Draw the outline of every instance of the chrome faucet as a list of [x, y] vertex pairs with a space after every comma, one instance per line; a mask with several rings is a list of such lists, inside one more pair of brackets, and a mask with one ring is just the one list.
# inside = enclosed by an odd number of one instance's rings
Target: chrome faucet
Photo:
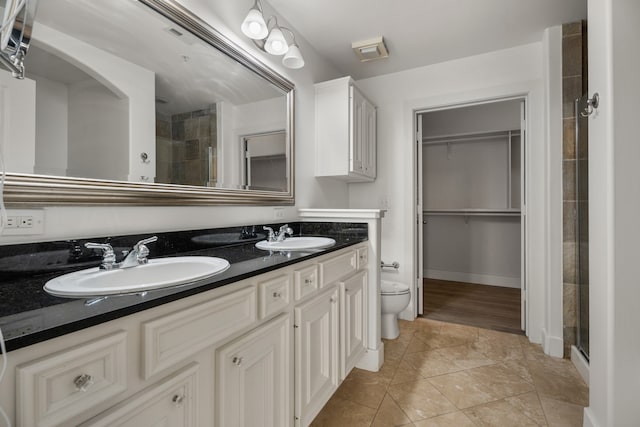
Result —
[[263, 230], [268, 231], [268, 235], [267, 238], [268, 242], [281, 242], [285, 240], [287, 233], [290, 237], [293, 233], [293, 230], [286, 224], [281, 226], [277, 234], [274, 231], [271, 227], [263, 226]]
[[135, 244], [130, 252], [128, 252], [124, 260], [120, 263], [116, 263], [116, 257], [113, 249], [111, 245], [107, 243], [104, 244], [91, 242], [85, 243], [85, 247], [95, 249], [99, 249], [103, 250], [103, 258], [99, 269], [110, 270], [120, 268], [129, 268], [145, 264], [148, 262], [147, 256], [149, 255], [149, 250], [146, 245], [147, 244], [158, 240], [157, 235], [149, 238], [141, 240]]

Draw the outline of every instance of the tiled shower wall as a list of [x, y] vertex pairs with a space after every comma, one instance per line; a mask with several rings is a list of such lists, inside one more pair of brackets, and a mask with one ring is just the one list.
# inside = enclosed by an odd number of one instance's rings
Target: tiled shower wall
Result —
[[[216, 139], [216, 109], [214, 105], [209, 108], [191, 112], [169, 115], [156, 113], [156, 182], [163, 183], [204, 186], [214, 186], [216, 179], [216, 160], [217, 156]], [[210, 156], [208, 147], [213, 148]]]
[[563, 24], [562, 52], [563, 98], [563, 311], [564, 356], [569, 358], [571, 346], [576, 344], [577, 318], [578, 314], [577, 297], [578, 275], [576, 225], [576, 205], [577, 201], [576, 186], [576, 160], [577, 156], [575, 139], [576, 135], [575, 127], [576, 123], [574, 101], [585, 93], [587, 89], [586, 42], [586, 24], [582, 22]]

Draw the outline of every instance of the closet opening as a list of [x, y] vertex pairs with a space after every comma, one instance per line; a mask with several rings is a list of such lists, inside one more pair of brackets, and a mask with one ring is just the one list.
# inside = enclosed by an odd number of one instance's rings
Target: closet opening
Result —
[[418, 248], [419, 277], [417, 314], [426, 318], [521, 334], [526, 330], [525, 219], [524, 211], [525, 189], [524, 171], [525, 159], [525, 99], [519, 98], [417, 112], [417, 164]]

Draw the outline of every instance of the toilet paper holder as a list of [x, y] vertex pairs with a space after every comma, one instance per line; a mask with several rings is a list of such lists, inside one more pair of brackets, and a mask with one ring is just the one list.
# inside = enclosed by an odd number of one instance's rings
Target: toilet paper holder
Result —
[[381, 268], [393, 268], [397, 270], [399, 269], [399, 263], [396, 261], [395, 261], [390, 264], [387, 264], [383, 262], [385, 261], [381, 261]]

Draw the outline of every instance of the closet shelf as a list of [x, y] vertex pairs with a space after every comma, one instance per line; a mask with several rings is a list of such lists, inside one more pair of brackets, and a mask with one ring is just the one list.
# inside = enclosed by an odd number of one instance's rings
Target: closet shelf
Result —
[[515, 137], [520, 135], [520, 130], [512, 130], [508, 131], [496, 131], [477, 133], [456, 134], [439, 136], [425, 137], [422, 138], [422, 144], [443, 144], [459, 142], [463, 142], [480, 141], [488, 139], [507, 138]]
[[423, 211], [423, 215], [430, 216], [518, 216], [522, 215], [520, 209], [474, 209], [470, 208], [468, 209], [427, 209]]

